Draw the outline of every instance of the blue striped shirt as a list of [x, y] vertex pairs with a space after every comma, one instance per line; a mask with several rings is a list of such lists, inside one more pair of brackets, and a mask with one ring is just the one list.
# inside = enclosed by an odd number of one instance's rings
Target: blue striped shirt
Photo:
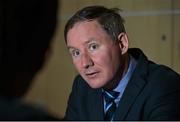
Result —
[[[117, 106], [120, 100], [127, 85], [133, 73], [137, 63], [135, 59], [131, 56], [130, 55], [130, 59], [129, 66], [127, 71], [123, 76], [123, 77], [120, 81], [118, 85], [113, 91], [115, 91], [120, 92], [119, 96], [115, 99], [115, 102]], [[105, 99], [104, 102], [104, 110], [106, 113], [105, 108]]]

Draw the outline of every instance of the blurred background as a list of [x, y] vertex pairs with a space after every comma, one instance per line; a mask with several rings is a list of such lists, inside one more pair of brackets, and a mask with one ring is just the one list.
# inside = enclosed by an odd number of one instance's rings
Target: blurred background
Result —
[[109, 8], [117, 7], [123, 10], [122, 15], [124, 17], [126, 30], [129, 37], [130, 43], [130, 47], [137, 47], [142, 49], [149, 59], [157, 63], [166, 65], [170, 67], [180, 74], [180, 0], [117, 0], [60, 0], [59, 5], [58, 19], [58, 23], [56, 31], [54, 35], [53, 40], [51, 54], [43, 69], [37, 74], [31, 87], [28, 92], [24, 98], [25, 101], [32, 103], [37, 103], [40, 105], [48, 107], [50, 111], [59, 116], [64, 116], [65, 111], [67, 104], [68, 97], [71, 91], [73, 80], [77, 73], [72, 65], [71, 58], [65, 45], [63, 33], [64, 28], [65, 24], [70, 16], [71, 16], [78, 10], [85, 6], [94, 5], [103, 5]]

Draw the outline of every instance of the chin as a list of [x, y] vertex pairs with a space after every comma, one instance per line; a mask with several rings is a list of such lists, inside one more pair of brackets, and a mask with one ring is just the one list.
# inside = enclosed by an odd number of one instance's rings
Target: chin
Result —
[[105, 84], [92, 83], [88, 83], [89, 86], [94, 89], [102, 88], [104, 85]]

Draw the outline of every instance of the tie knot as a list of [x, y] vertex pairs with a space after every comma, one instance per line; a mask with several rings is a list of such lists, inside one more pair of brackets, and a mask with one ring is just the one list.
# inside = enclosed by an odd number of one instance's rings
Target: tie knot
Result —
[[106, 102], [109, 103], [113, 102], [119, 95], [119, 92], [113, 91], [104, 91], [104, 97]]

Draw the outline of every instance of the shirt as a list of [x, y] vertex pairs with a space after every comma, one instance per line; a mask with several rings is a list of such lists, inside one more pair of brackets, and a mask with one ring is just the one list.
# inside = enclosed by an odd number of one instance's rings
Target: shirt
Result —
[[[119, 95], [115, 100], [116, 105], [118, 106], [118, 104], [120, 100], [127, 85], [133, 73], [137, 63], [137, 62], [130, 54], [130, 60], [127, 72], [123, 75], [122, 79], [120, 80], [118, 86], [112, 91], [116, 91], [120, 93]], [[104, 98], [104, 110], [106, 113], [105, 108], [105, 103], [106, 103]]]

